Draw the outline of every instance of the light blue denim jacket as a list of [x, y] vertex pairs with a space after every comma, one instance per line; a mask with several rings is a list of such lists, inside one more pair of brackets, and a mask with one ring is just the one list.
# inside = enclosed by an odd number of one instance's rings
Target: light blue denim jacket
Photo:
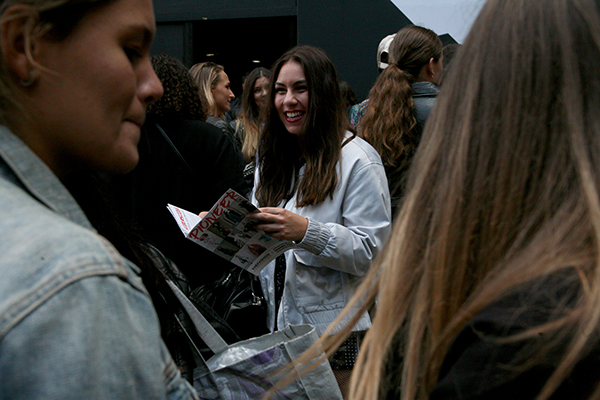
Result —
[[161, 338], [158, 319], [150, 299], [137, 274], [137, 267], [126, 260], [103, 238], [94, 231], [85, 215], [67, 190], [42, 161], [22, 142], [4, 127], [0, 128], [0, 399], [111, 399], [197, 399], [196, 393], [181, 376]]

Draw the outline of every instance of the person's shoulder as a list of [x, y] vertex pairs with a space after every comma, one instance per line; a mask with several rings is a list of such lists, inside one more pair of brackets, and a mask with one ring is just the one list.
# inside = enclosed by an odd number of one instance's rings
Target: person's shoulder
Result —
[[59, 286], [87, 276], [100, 275], [116, 275], [125, 279], [129, 278], [135, 271], [107, 240], [95, 232], [77, 224], [43, 205], [20, 189], [0, 178], [0, 274], [4, 277], [0, 282], [0, 304], [3, 297], [20, 287], [26, 292], [42, 285], [47, 285], [52, 282]]
[[228, 124], [224, 119], [210, 115], [208, 116], [207, 117], [206, 122], [215, 126], [222, 129], [226, 129], [229, 125]]
[[219, 126], [210, 123], [206, 121], [196, 120], [182, 120], [181, 123], [183, 126], [187, 126], [192, 129], [196, 132], [199, 132], [206, 136], [211, 138], [211, 140], [216, 140], [222, 137], [222, 131]]
[[176, 136], [184, 135], [188, 136], [195, 135], [199, 132], [205, 135], [217, 137], [221, 135], [221, 130], [214, 124], [204, 121], [196, 119], [176, 118], [170, 118], [166, 119], [161, 119], [156, 121], [165, 131], [169, 131], [170, 136], [172, 132]]
[[342, 158], [357, 160], [358, 162], [382, 164], [381, 159], [377, 151], [366, 141], [350, 132], [346, 132], [345, 144], [342, 149]]
[[440, 87], [436, 84], [431, 82], [427, 82], [423, 81], [424, 82], [416, 82], [410, 85], [413, 91], [413, 98], [420, 98], [424, 97], [427, 98], [436, 97], [440, 91]]
[[550, 320], [555, 320], [569, 311], [573, 306], [581, 288], [579, 278], [574, 269], [568, 268], [523, 283], [513, 288], [500, 298], [486, 307], [472, 319], [471, 324], [476, 327], [485, 326], [495, 326], [499, 332], [504, 332], [525, 329], [544, 324]]
[[171, 119], [167, 121], [161, 121], [161, 125], [169, 136], [177, 143], [183, 146], [180, 150], [184, 154], [201, 151], [205, 155], [213, 149], [220, 149], [234, 147], [228, 135], [224, 135], [222, 129], [216, 125], [205, 121], [200, 120], [184, 119], [179, 118], [177, 119]]
[[359, 112], [365, 109], [368, 104], [368, 98], [357, 104], [355, 104], [351, 106], [351, 110], [354, 112]]

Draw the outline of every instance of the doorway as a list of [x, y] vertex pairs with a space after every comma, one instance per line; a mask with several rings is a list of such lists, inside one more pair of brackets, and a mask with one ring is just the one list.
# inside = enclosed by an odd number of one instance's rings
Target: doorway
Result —
[[236, 97], [240, 97], [242, 90], [242, 78], [256, 67], [263, 67], [270, 69], [273, 63], [286, 51], [297, 44], [297, 19], [294, 15], [288, 17], [274, 17], [210, 20], [197, 21], [193, 23], [193, 63], [211, 61], [223, 66], [231, 82], [231, 87]]

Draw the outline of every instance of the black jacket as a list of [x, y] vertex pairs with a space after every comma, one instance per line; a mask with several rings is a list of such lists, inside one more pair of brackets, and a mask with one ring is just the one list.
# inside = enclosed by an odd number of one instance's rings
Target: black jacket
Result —
[[[248, 188], [243, 176], [245, 160], [242, 154], [227, 137], [219, 129], [208, 123], [196, 120], [166, 119], [155, 120], [149, 119], [145, 125], [139, 146], [140, 160], [138, 165], [127, 177], [129, 189], [121, 191], [125, 195], [124, 206], [134, 225], [141, 229], [143, 235], [165, 255], [175, 263], [188, 279], [192, 288], [218, 278], [232, 267], [231, 263], [185, 238], [167, 208], [167, 202], [195, 213], [209, 210], [225, 191], [231, 188], [244, 195], [248, 195]], [[164, 130], [185, 161], [181, 160], [156, 127], [156, 122]]]
[[[541, 354], [536, 346], [548, 338], [541, 334], [534, 339], [506, 342], [499, 340], [559, 318], [572, 307], [580, 284], [573, 270], [567, 270], [524, 286], [485, 309], [475, 316], [457, 336], [443, 363], [437, 383], [430, 397], [432, 400], [469, 399], [491, 400], [496, 399], [527, 400], [536, 398], [546, 381], [555, 370], [567, 344], [562, 340], [549, 352]], [[598, 341], [598, 332], [593, 332], [593, 341], [568, 378], [553, 395], [552, 399], [587, 399], [600, 381], [600, 347]], [[521, 370], [514, 366], [532, 361], [532, 368]]]

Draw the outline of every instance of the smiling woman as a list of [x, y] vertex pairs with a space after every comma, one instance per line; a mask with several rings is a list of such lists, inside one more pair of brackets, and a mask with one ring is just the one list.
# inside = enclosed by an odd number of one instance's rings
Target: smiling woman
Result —
[[110, 243], [96, 232], [64, 182], [80, 187], [84, 182], [74, 179], [83, 172], [127, 172], [138, 163], [137, 145], [147, 106], [162, 95], [162, 87], [150, 64], [149, 51], [155, 30], [152, 0], [25, 1], [7, 0], [0, 7], [0, 265], [0, 377], [0, 398], [57, 399], [91, 398], [100, 399], [144, 399], [197, 398], [192, 389], [181, 377], [161, 339], [158, 320], [151, 301], [138, 275], [139, 269], [118, 253]]
[[[347, 121], [335, 68], [328, 56], [320, 49], [301, 45], [284, 54], [273, 67], [269, 101], [265, 124], [258, 150], [256, 181], [253, 202], [260, 207], [260, 212], [247, 216], [258, 221], [257, 227], [275, 238], [295, 241], [298, 247], [285, 253], [261, 271], [261, 282], [268, 301], [268, 322], [270, 330], [280, 330], [291, 324], [313, 324], [320, 336], [338, 315], [354, 291], [355, 286], [369, 270], [373, 260], [385, 243], [391, 228], [390, 198], [384, 169], [378, 154], [369, 144], [346, 130]], [[330, 361], [344, 393], [346, 378], [352, 368], [363, 331], [371, 327], [368, 313], [352, 313], [343, 323], [355, 316], [358, 322], [353, 329], [355, 333]]]

